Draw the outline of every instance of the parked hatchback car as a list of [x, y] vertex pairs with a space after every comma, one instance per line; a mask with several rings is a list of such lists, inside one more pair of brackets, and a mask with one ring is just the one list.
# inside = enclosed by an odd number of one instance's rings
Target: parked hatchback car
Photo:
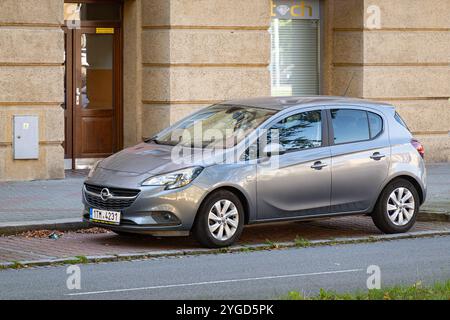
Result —
[[[391, 105], [363, 100], [337, 97], [300, 97], [276, 98], [272, 97], [223, 102], [203, 109], [171, 126], [147, 141], [126, 149], [97, 163], [91, 171], [83, 187], [84, 219], [93, 225], [107, 228], [119, 234], [138, 233], [166, 236], [194, 235], [203, 246], [210, 247], [221, 247], [233, 244], [240, 236], [245, 224], [362, 214], [371, 216], [376, 226], [385, 233], [404, 233], [414, 225], [419, 208], [426, 198], [426, 173], [423, 159], [424, 153], [422, 145], [414, 139], [403, 121]], [[200, 124], [203, 133], [197, 134]]]

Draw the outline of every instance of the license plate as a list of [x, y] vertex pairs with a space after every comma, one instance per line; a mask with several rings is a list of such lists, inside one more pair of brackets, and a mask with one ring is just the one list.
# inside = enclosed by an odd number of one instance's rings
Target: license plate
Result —
[[98, 222], [102, 223], [118, 225], [120, 224], [120, 219], [121, 213], [119, 212], [113, 211], [103, 210], [92, 208], [90, 208], [90, 220], [94, 222]]

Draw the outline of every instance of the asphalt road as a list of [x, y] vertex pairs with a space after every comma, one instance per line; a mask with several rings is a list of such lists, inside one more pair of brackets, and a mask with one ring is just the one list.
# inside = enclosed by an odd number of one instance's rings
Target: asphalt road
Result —
[[419, 280], [427, 284], [450, 279], [450, 236], [443, 237], [400, 240], [385, 242], [280, 250], [210, 255], [187, 256], [176, 258], [162, 258], [153, 260], [80, 265], [81, 277], [81, 289], [68, 290], [67, 285], [67, 266], [47, 267], [17, 270], [12, 269], [0, 271], [0, 299], [251, 299], [276, 299], [292, 290], [302, 291], [307, 294], [315, 294], [321, 288], [345, 292], [366, 289], [367, 268], [372, 265], [380, 266], [382, 287], [398, 284], [412, 284]]

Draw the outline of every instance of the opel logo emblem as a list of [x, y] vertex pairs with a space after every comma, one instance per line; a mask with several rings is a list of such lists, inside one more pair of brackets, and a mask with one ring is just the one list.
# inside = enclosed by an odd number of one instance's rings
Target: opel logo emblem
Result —
[[112, 197], [112, 196], [108, 188], [103, 188], [100, 193], [100, 195], [103, 201], [105, 201]]

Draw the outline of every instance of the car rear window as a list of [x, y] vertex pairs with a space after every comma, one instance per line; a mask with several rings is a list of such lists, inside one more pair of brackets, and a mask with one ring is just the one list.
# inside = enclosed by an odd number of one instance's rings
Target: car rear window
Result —
[[378, 136], [382, 132], [383, 128], [383, 121], [382, 117], [377, 114], [370, 112], [368, 112], [368, 116], [370, 131], [371, 139], [372, 139]]

